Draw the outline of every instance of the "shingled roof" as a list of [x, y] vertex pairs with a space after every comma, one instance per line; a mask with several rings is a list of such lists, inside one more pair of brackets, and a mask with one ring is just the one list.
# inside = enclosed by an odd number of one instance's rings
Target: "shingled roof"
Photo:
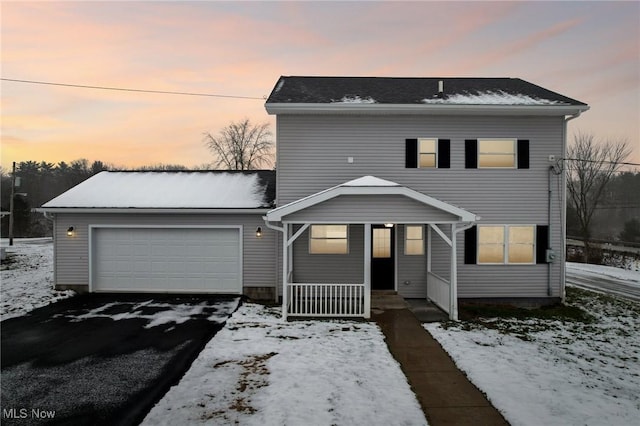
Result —
[[266, 102], [267, 109], [273, 104], [333, 104], [428, 105], [497, 105], [544, 106], [574, 106], [584, 110], [589, 107], [584, 103], [517, 78], [419, 78], [371, 77], [323, 77], [281, 76]]

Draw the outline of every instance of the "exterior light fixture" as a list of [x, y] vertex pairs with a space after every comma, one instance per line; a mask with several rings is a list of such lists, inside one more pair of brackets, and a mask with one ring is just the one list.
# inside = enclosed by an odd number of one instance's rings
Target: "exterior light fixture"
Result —
[[392, 223], [386, 223], [383, 225], [387, 228], [393, 228], [394, 226], [394, 224]]
[[67, 229], [67, 236], [72, 237], [74, 234], [75, 229], [73, 228], [75, 227], [71, 226]]
[[262, 229], [259, 225], [256, 229], [256, 238], [261, 238], [262, 236]]

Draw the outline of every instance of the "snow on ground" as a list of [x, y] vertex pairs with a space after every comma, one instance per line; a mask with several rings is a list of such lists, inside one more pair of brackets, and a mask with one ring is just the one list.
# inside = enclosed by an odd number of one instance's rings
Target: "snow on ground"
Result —
[[[187, 303], [182, 304], [154, 302], [153, 299], [141, 302], [124, 302], [120, 301], [106, 304], [80, 315], [74, 314], [69, 316], [72, 322], [79, 322], [89, 318], [109, 318], [115, 321], [131, 319], [143, 319], [148, 321], [144, 328], [150, 328], [170, 323], [181, 324], [191, 319], [198, 317], [211, 308], [208, 302], [205, 301], [195, 305]], [[219, 324], [223, 323], [232, 312], [236, 310], [241, 298], [234, 298], [228, 301], [220, 301], [215, 303], [216, 311], [207, 317], [207, 320]], [[130, 306], [128, 311], [122, 312], [122, 306]], [[116, 308], [117, 312], [113, 313], [112, 308]]]
[[572, 270], [583, 274], [585, 273], [592, 274], [596, 277], [599, 275], [603, 275], [614, 278], [624, 280], [631, 285], [640, 286], [640, 270], [629, 270], [608, 266], [579, 263], [567, 262], [566, 264], [568, 272]]
[[35, 239], [14, 239], [14, 245], [9, 247], [7, 239], [2, 239], [2, 247], [6, 248], [7, 257], [2, 263], [0, 270], [0, 319], [4, 320], [13, 317], [22, 315], [36, 308], [73, 295], [74, 291], [56, 291], [53, 287], [53, 246], [51, 238], [39, 238]]
[[569, 303], [582, 307], [595, 318], [591, 323], [533, 319], [523, 321], [499, 319], [488, 320], [483, 324], [462, 322], [447, 328], [446, 324], [430, 324], [425, 326], [435, 337], [475, 385], [482, 390], [512, 425], [637, 425], [640, 415], [640, 305], [631, 301], [571, 288], [567, 290]]
[[[178, 385], [174, 386], [145, 419], [145, 424], [227, 424], [236, 422], [249, 425], [314, 424], [427, 425], [423, 413], [398, 364], [389, 353], [382, 333], [375, 324], [355, 321], [317, 321], [281, 322], [279, 309], [267, 308], [260, 305], [248, 304], [241, 307], [231, 318], [226, 325], [208, 344]], [[35, 308], [72, 295], [71, 291], [57, 292], [52, 289], [53, 259], [51, 239], [16, 240], [14, 247], [8, 247], [9, 259], [2, 263], [1, 285], [2, 319], [22, 315]], [[197, 312], [200, 307], [186, 306], [160, 316], [133, 313], [149, 320], [149, 326], [168, 321], [179, 322]], [[107, 308], [86, 313], [93, 316], [109, 316], [115, 320], [120, 318], [107, 312]], [[142, 302], [140, 311], [150, 307]]]
[[[241, 307], [206, 347], [178, 385], [174, 386], [145, 419], [145, 424], [236, 423], [262, 426], [286, 424], [339, 424], [402, 425], [427, 424], [418, 403], [398, 365], [389, 353], [379, 328], [371, 323], [351, 321], [317, 321], [281, 322], [279, 309], [249, 304]], [[488, 397], [513, 425], [637, 425], [640, 409], [640, 304], [569, 287], [568, 301], [587, 310], [595, 319], [590, 323], [533, 319], [523, 321], [495, 319], [479, 323], [431, 324], [426, 326], [469, 377]], [[1, 319], [14, 317], [74, 293], [53, 291], [52, 243], [50, 239], [17, 239], [1, 269]], [[604, 271], [612, 276], [629, 278], [626, 271], [591, 265], [577, 265], [583, 270]], [[178, 312], [171, 318], [149, 318], [150, 321], [178, 321], [189, 312]]]
[[425, 425], [426, 421], [418, 403], [397, 363], [389, 353], [382, 334], [378, 327], [371, 323], [352, 321], [304, 321], [282, 322], [279, 309], [253, 304], [245, 304], [230, 319], [225, 326], [208, 344], [178, 385], [172, 388], [148, 415], [143, 425], [199, 424], [286, 425]]

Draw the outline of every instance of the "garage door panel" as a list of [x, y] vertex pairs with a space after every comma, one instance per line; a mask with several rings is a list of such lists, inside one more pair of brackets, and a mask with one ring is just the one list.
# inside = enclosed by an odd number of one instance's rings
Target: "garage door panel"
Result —
[[224, 293], [241, 293], [242, 288], [240, 250], [240, 233], [238, 228], [94, 228], [92, 262], [93, 278], [92, 291], [148, 291]]

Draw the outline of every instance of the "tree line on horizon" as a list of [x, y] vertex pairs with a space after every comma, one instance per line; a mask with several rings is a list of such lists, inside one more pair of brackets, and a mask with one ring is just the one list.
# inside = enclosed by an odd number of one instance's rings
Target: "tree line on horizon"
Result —
[[[41, 214], [32, 212], [32, 209], [37, 208], [66, 191], [94, 175], [103, 171], [162, 171], [201, 170], [208, 169], [207, 165], [191, 168], [177, 164], [165, 164], [159, 163], [135, 168], [117, 167], [101, 161], [90, 161], [86, 159], [78, 159], [70, 162], [53, 163], [45, 161], [25, 161], [16, 163], [16, 183], [14, 201], [14, 236], [19, 237], [34, 237], [50, 235], [50, 225], [43, 219]], [[12, 171], [2, 167], [0, 171], [0, 205], [2, 212], [9, 212], [10, 206]], [[2, 221], [1, 231], [4, 238], [8, 235], [8, 215]]]
[[[207, 167], [190, 168], [176, 164], [154, 164], [133, 169], [114, 167], [101, 161], [90, 162], [85, 159], [78, 159], [68, 163], [63, 161], [56, 164], [44, 161], [25, 161], [16, 164], [16, 176], [20, 182], [20, 186], [15, 188], [14, 209], [14, 236], [19, 237], [33, 237], [50, 235], [50, 224], [39, 214], [31, 211], [101, 171], [160, 171], [203, 170]], [[640, 171], [622, 171], [615, 174], [607, 184], [602, 198], [595, 210], [591, 237], [595, 239], [612, 240], [619, 240], [640, 243]], [[4, 213], [9, 211], [11, 188], [11, 172], [3, 168], [0, 172], [1, 182], [1, 208]], [[567, 212], [567, 236], [580, 236], [580, 228], [575, 210], [568, 201]], [[2, 237], [8, 236], [8, 218], [2, 220]]]

